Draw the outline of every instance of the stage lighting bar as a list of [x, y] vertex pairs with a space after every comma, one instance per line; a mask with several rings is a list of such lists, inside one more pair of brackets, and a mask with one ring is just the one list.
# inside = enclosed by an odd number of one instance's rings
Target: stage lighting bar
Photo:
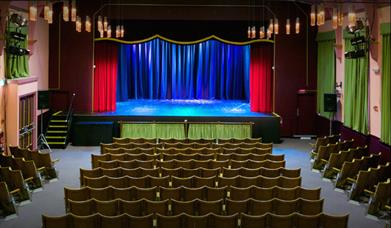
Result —
[[30, 50], [14, 46], [8, 46], [7, 49], [6, 49], [9, 54], [20, 56], [27, 55], [30, 53]]
[[26, 39], [26, 35], [18, 32], [10, 32], [10, 36], [15, 39], [17, 40], [24, 41]]
[[14, 13], [14, 14], [11, 15], [10, 20], [11, 22], [16, 24], [20, 27], [23, 27], [27, 25], [27, 20], [21, 16], [19, 15]]
[[367, 52], [363, 49], [358, 49], [360, 50], [355, 50], [347, 52], [345, 52], [345, 58], [350, 59], [354, 59], [362, 57], [365, 57], [366, 53]]
[[351, 39], [351, 45], [356, 46], [354, 45], [358, 45], [366, 43], [366, 41], [365, 37], [361, 36], [357, 37], [355, 37]]

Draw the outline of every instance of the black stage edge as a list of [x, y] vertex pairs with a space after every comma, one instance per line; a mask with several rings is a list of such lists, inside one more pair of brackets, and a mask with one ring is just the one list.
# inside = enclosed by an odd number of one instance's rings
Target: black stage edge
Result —
[[[192, 117], [180, 116], [118, 116], [95, 114], [74, 114], [72, 126], [72, 141], [73, 145], [82, 146], [99, 145], [99, 142], [103, 142], [107, 143], [112, 141], [111, 137], [120, 137], [119, 121], [166, 122], [183, 122], [186, 120], [189, 122], [254, 122], [252, 136], [253, 138], [262, 137], [262, 141], [266, 143], [272, 142], [275, 143], [281, 143], [280, 136], [280, 118], [276, 113], [270, 116], [260, 117], [198, 117], [190, 116]], [[87, 137], [91, 140], [84, 141], [81, 139]], [[91, 125], [87, 123], [91, 121]], [[81, 122], [83, 126], [80, 127]]]

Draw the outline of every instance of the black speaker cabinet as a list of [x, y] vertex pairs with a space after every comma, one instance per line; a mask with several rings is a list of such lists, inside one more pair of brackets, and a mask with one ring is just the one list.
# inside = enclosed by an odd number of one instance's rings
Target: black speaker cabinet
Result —
[[48, 91], [38, 91], [38, 108], [39, 110], [44, 109], [49, 109], [49, 100], [50, 92]]
[[324, 95], [324, 112], [337, 112], [337, 98], [336, 94], [326, 93]]

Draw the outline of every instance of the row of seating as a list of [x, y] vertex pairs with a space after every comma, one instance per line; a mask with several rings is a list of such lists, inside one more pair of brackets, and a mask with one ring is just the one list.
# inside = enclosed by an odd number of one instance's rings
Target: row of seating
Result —
[[253, 185], [266, 188], [269, 187], [278, 186], [288, 188], [296, 187], [301, 185], [301, 177], [292, 178], [281, 176], [269, 178], [260, 175], [255, 177], [246, 177], [238, 175], [234, 177], [206, 177], [206, 178], [194, 176], [183, 178], [173, 176], [157, 177], [148, 176], [140, 177], [132, 177], [126, 176], [117, 178], [113, 177], [103, 176], [95, 178], [84, 177], [83, 183], [87, 186], [95, 188], [101, 188], [109, 186], [120, 188], [124, 188], [134, 186], [145, 188], [156, 186], [171, 187], [177, 187], [182, 186], [191, 187], [195, 187], [195, 188], [204, 186], [215, 187], [231, 186], [242, 187], [248, 187]]
[[368, 156], [364, 156], [358, 159], [354, 159], [350, 162], [344, 162], [343, 166], [342, 166], [341, 170], [335, 169], [339, 172], [338, 173], [336, 177], [335, 186], [338, 188], [345, 190], [351, 187], [351, 182], [348, 181], [349, 178], [354, 179], [356, 178], [360, 170], [366, 170], [369, 168], [373, 167], [377, 167], [380, 161], [381, 155], [379, 154], [372, 154]]
[[77, 216], [70, 213], [61, 217], [42, 216], [43, 228], [67, 228], [71, 227], [78, 228], [120, 228], [124, 227], [141, 228], [190, 228], [201, 227], [218, 228], [222, 227], [227, 228], [255, 228], [278, 227], [297, 227], [316, 228], [320, 227], [325, 228], [346, 228], [348, 223], [348, 215], [334, 216], [323, 213], [310, 216], [297, 213], [293, 213], [289, 215], [277, 215], [269, 213], [256, 216], [243, 213], [223, 216], [211, 213], [201, 216], [194, 216], [183, 213], [175, 216], [166, 216], [158, 214], [152, 214], [144, 216], [133, 216], [125, 214], [114, 216], [105, 216], [97, 213], [89, 216]]
[[103, 151], [101, 151], [101, 154], [120, 154], [124, 153], [131, 154], [143, 154], [141, 153], [152, 155], [165, 153], [166, 154], [176, 154], [180, 153], [185, 154], [196, 154], [194, 153], [203, 154], [253, 154], [257, 155], [272, 154], [272, 148], [259, 148], [255, 147], [247, 148], [242, 148], [238, 147], [232, 148], [227, 148], [223, 147], [219, 148], [210, 148], [206, 147], [194, 148], [180, 148], [172, 147], [161, 149], [163, 148], [141, 148], [137, 147], [129, 149], [123, 148], [107, 148]]
[[334, 144], [340, 141], [341, 135], [339, 134], [335, 135], [321, 137], [318, 137], [316, 140], [315, 144], [310, 144], [312, 147], [312, 151], [315, 155], [316, 154], [320, 146], [326, 146], [328, 144]]
[[28, 200], [31, 200], [31, 190], [39, 188], [43, 186], [42, 178], [47, 180], [58, 177], [53, 165], [56, 162], [51, 159], [50, 154], [42, 153], [38, 151], [32, 151], [28, 149], [23, 149], [16, 147], [10, 147], [11, 155], [1, 154], [0, 155], [0, 215], [5, 217], [17, 213], [17, 203]]
[[0, 166], [3, 167], [9, 167], [13, 170], [20, 170], [24, 179], [24, 180], [28, 185], [29, 189], [36, 189], [42, 187], [42, 182], [41, 177], [35, 165], [34, 161], [31, 160], [27, 161], [24, 158], [16, 157], [9, 155], [0, 154]]
[[[369, 198], [368, 214], [377, 215], [381, 214], [383, 210], [391, 210], [390, 202], [391, 198], [391, 184], [389, 180], [391, 177], [391, 164], [389, 163], [382, 165], [381, 163], [381, 153], [373, 154], [369, 154], [368, 148], [367, 146], [352, 148], [336, 152], [338, 149], [338, 142], [335, 144], [328, 144], [327, 146], [319, 145], [313, 168], [317, 168], [321, 170], [324, 178], [335, 179], [335, 186], [348, 192], [349, 199], [366, 203]], [[353, 143], [353, 139], [346, 142]]]
[[112, 169], [107, 169], [99, 167], [91, 170], [87, 169], [80, 168], [80, 177], [81, 185], [83, 185], [83, 177], [91, 177], [95, 178], [103, 176], [116, 177], [130, 176], [131, 177], [142, 177], [147, 175], [157, 177], [167, 176], [188, 177], [192, 176], [207, 177], [215, 177], [220, 176], [227, 177], [231, 177], [239, 175], [249, 177], [253, 177], [261, 175], [268, 177], [276, 177], [280, 176], [291, 177], [299, 177], [301, 169], [287, 169], [285, 168], [269, 169], [262, 167], [254, 169], [250, 169], [243, 167], [234, 169], [222, 168], [208, 169], [200, 167], [195, 169], [178, 168], [172, 169], [163, 168], [147, 169], [141, 168], [141, 167], [133, 169], [127, 169], [120, 167]]
[[40, 172], [42, 177], [44, 177], [49, 180], [52, 179], [57, 178], [57, 173], [53, 165], [59, 161], [58, 159], [52, 159], [49, 153], [43, 153], [37, 150], [31, 150], [28, 148], [22, 148], [11, 146], [9, 148], [10, 152], [13, 157], [23, 158], [27, 161], [34, 161], [36, 167], [38, 171], [39, 172]]
[[175, 154], [179, 153], [192, 154], [196, 153], [201, 154], [230, 154], [234, 153], [239, 154], [247, 154], [251, 153], [260, 155], [267, 154], [272, 154], [272, 147], [261, 148], [255, 147], [242, 148], [240, 147], [228, 147], [211, 148], [206, 146], [204, 147], [196, 147], [198, 148], [188, 147], [179, 148], [175, 147], [158, 148], [152, 147], [154, 148], [133, 147], [135, 148], [125, 148], [121, 147], [111, 148], [107, 148], [101, 149], [101, 154], [120, 154], [124, 153], [131, 154], [139, 154], [143, 153], [151, 155], [164, 153], [169, 154]]
[[352, 183], [352, 187], [350, 190], [350, 199], [355, 200], [359, 200], [360, 197], [366, 193], [370, 194], [374, 191], [375, 187], [379, 182], [383, 182], [387, 180], [389, 178], [391, 178], [391, 164], [389, 163], [388, 163], [384, 165], [379, 165], [378, 167], [374, 168], [370, 168], [367, 170], [363, 170], [359, 171], [359, 172], [356, 179], [350, 178], [348, 178], [348, 181]]
[[381, 215], [381, 213], [379, 212], [386, 211], [391, 212], [391, 178], [388, 178], [387, 181], [378, 183], [374, 191], [368, 190], [367, 193], [370, 194], [368, 210], [368, 214], [375, 215]]
[[276, 155], [268, 154], [262, 155], [246, 154], [240, 155], [242, 154], [216, 154], [218, 155], [212, 154], [181, 154], [183, 153], [175, 154], [163, 154], [157, 155], [159, 154], [154, 155], [142, 154], [132, 155], [124, 153], [125, 154], [112, 154], [96, 155], [92, 154], [91, 157], [92, 167], [97, 167], [100, 160], [101, 161], [111, 161], [115, 160], [120, 161], [127, 161], [138, 160], [145, 161], [151, 160], [168, 161], [177, 160], [181, 161], [185, 160], [205, 161], [209, 160], [220, 161], [230, 160], [239, 161], [244, 161], [248, 160], [257, 161], [263, 161], [267, 160], [274, 161], [284, 161], [284, 155]]
[[102, 201], [94, 199], [90, 199], [85, 201], [69, 201], [68, 212], [80, 216], [86, 216], [97, 213], [108, 216], [113, 216], [123, 214], [127, 214], [135, 216], [141, 216], [153, 213], [158, 213], [162, 215], [177, 215], [183, 213], [191, 215], [204, 215], [209, 213], [213, 213], [219, 215], [230, 215], [238, 213], [244, 213], [252, 215], [262, 215], [266, 213], [272, 213], [280, 215], [287, 215], [296, 212], [306, 215], [315, 215], [323, 212], [323, 199], [317, 200], [308, 200], [300, 198], [293, 200], [283, 200], [274, 198], [270, 200], [262, 201], [249, 198], [249, 199], [239, 201], [228, 199], [225, 200], [221, 199], [213, 201], [206, 201], [199, 199], [194, 199], [190, 201], [178, 201], [174, 199], [167, 199], [159, 201], [152, 201], [145, 199], [141, 199], [134, 201], [126, 201], [121, 199], [117, 199], [109, 201]]
[[317, 152], [318, 153], [312, 152], [311, 154], [313, 159], [313, 163], [312, 168], [318, 170], [322, 170], [328, 161], [331, 154], [333, 153], [337, 153], [340, 151], [345, 151], [353, 147], [354, 140], [353, 139], [351, 140], [347, 140], [333, 144], [329, 144], [325, 146], [320, 146]]
[[4, 182], [7, 186], [9, 193], [16, 202], [22, 202], [20, 201], [30, 200], [29, 188], [28, 187], [23, 177], [21, 170], [12, 170], [11, 167], [0, 167], [0, 181]]
[[337, 174], [340, 170], [345, 162], [349, 162], [353, 160], [354, 159], [360, 158], [364, 156], [368, 156], [369, 154], [368, 147], [366, 146], [364, 147], [351, 148], [345, 151], [340, 151], [337, 153], [332, 153], [329, 158], [328, 162], [325, 165], [325, 167], [323, 171], [323, 177], [326, 178], [331, 179], [335, 179], [335, 178]]
[[241, 142], [247, 143], [251, 143], [262, 142], [262, 138], [246, 138], [240, 139], [236, 138], [224, 139], [187, 139], [189, 138], [184, 139], [168, 138], [169, 139], [163, 138], [153, 138], [149, 139], [145, 138], [119, 138], [113, 137], [113, 143], [144, 143], [146, 142], [159, 144], [160, 143], [243, 143]]
[[219, 188], [205, 186], [198, 188], [190, 188], [182, 186], [174, 188], [158, 187], [156, 186], [149, 188], [130, 187], [126, 188], [117, 188], [110, 186], [103, 188], [98, 188], [84, 187], [76, 189], [68, 188], [64, 187], [64, 192], [66, 207], [66, 209], [68, 200], [77, 201], [84, 201], [94, 198], [103, 201], [107, 201], [115, 199], [129, 200], [135, 200], [143, 198], [154, 201], [169, 199], [174, 199], [180, 201], [189, 201], [197, 198], [208, 201], [223, 199], [244, 200], [251, 198], [258, 200], [269, 200], [275, 198], [286, 200], [294, 200], [298, 198], [301, 198], [309, 200], [316, 200], [320, 199], [320, 188], [312, 189], [308, 189], [297, 186], [293, 188], [284, 188], [277, 186], [266, 188], [251, 186], [245, 188], [241, 188], [232, 186], [218, 187]]
[[160, 167], [172, 169], [181, 167], [183, 168], [192, 169], [200, 167], [211, 169], [224, 167], [233, 169], [243, 167], [253, 169], [263, 167], [271, 169], [277, 169], [275, 168], [285, 167], [285, 161], [276, 161], [266, 160], [262, 161], [244, 160], [245, 161], [228, 160], [218, 161], [209, 159], [211, 160], [171, 160], [169, 161], [151, 160], [142, 161], [144, 160], [118, 161], [119, 160], [106, 161], [97, 161], [96, 164], [92, 163], [92, 168], [97, 168], [99, 167], [109, 169], [120, 167], [124, 168], [131, 169], [139, 167], [152, 169], [153, 168]]
[[5, 217], [14, 214], [16, 214], [16, 206], [12, 196], [12, 194], [8, 188], [7, 183], [3, 181], [0, 181], [0, 215], [1, 217]]
[[124, 148], [128, 149], [137, 148], [175, 148], [179, 149], [188, 148], [241, 148], [272, 148], [272, 143], [262, 143], [258, 142], [254, 143], [244, 143], [246, 142], [238, 143], [223, 143], [219, 144], [209, 143], [162, 143], [158, 144], [145, 142], [146, 143], [135, 143], [132, 142], [128, 143], [106, 143], [108, 144], [102, 143], [100, 144], [101, 150], [102, 151], [103, 151], [107, 148]]

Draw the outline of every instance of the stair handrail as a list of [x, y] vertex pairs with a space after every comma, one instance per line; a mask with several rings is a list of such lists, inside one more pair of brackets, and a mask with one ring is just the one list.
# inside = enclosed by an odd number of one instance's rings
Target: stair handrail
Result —
[[74, 92], [72, 95], [72, 98], [69, 106], [67, 115], [66, 119], [68, 122], [71, 113], [72, 111], [73, 102], [76, 94]]

